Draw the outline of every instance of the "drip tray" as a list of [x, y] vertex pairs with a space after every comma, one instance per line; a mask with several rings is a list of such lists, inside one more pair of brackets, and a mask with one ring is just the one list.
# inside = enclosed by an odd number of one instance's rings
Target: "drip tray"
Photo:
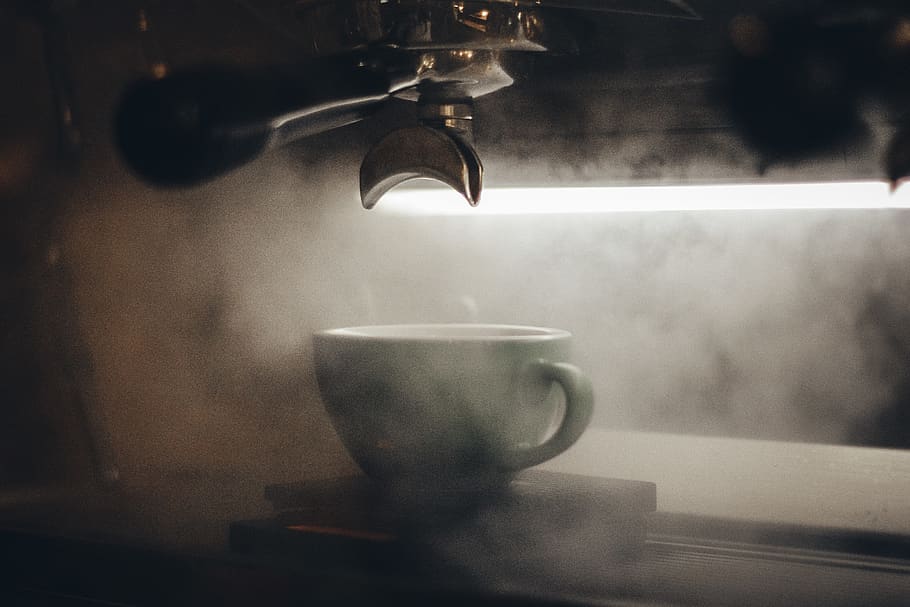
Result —
[[558, 564], [620, 562], [637, 559], [644, 546], [647, 516], [656, 510], [656, 485], [647, 482], [580, 476], [540, 470], [526, 470], [504, 487], [462, 486], [447, 489], [403, 486], [383, 487], [363, 476], [270, 486], [264, 492], [276, 512], [270, 519], [235, 522], [230, 529], [230, 547], [236, 553], [288, 560], [315, 568], [368, 570], [377, 573], [425, 575], [440, 572], [490, 578], [491, 569], [502, 579], [543, 578]]

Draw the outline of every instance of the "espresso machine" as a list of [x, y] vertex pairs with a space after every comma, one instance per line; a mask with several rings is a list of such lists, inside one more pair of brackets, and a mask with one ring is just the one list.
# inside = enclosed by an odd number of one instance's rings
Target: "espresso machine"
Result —
[[[726, 14], [704, 15], [683, 1], [611, 2], [312, 2], [262, 3], [255, 14], [307, 47], [309, 63], [254, 70], [198, 69], [168, 73], [165, 63], [155, 63], [148, 78], [131, 86], [122, 99], [117, 119], [118, 142], [126, 160], [138, 174], [156, 184], [190, 184], [223, 174], [273, 147], [368, 118], [392, 98], [413, 102], [411, 125], [391, 129], [367, 151], [360, 168], [360, 191], [363, 208], [371, 209], [388, 190], [410, 179], [436, 179], [456, 190], [471, 206], [480, 202], [484, 168], [473, 141], [475, 101], [518, 83], [551, 80], [557, 72], [583, 69], [608, 74], [625, 69], [607, 64], [610, 47], [609, 15], [633, 14], [657, 21], [679, 22], [670, 35], [695, 37], [713, 29], [701, 23], [721, 21]], [[754, 171], [761, 175], [771, 165], [816, 158], [827, 150], [857, 140], [866, 121], [889, 122], [900, 116], [906, 100], [907, 47], [904, 21], [884, 3], [861, 11], [838, 5], [823, 10], [791, 9], [778, 15], [773, 7], [751, 13], [739, 6], [719, 40], [709, 41], [724, 58], [714, 68], [704, 105], [723, 112], [725, 121], [759, 154]], [[879, 174], [896, 183], [907, 171], [902, 130], [891, 137]], [[632, 66], [623, 77], [642, 86], [658, 83], [661, 74]], [[667, 61], [656, 44], [645, 39], [637, 43], [643, 50], [654, 44], [655, 63]], [[509, 128], [526, 128], [522, 116], [515, 116]], [[679, 66], [681, 75], [695, 68]]]
[[473, 144], [474, 100], [511, 86], [516, 80], [533, 78], [535, 56], [576, 56], [587, 42], [577, 30], [588, 13], [632, 12], [672, 19], [698, 19], [698, 14], [684, 3], [658, 2], [643, 6], [632, 3], [489, 2], [446, 3], [420, 2], [300, 2], [260, 7], [264, 18], [291, 24], [293, 34], [312, 47], [315, 57], [306, 65], [251, 72], [218, 70], [158, 75], [136, 85], [125, 94], [118, 117], [119, 142], [126, 159], [140, 175], [158, 184], [188, 184], [224, 173], [272, 147], [368, 118], [391, 98], [413, 102], [416, 124], [390, 130], [367, 152], [360, 169], [360, 189], [363, 208], [372, 208], [386, 191], [409, 179], [438, 179], [457, 191], [473, 206], [480, 200], [484, 168]]

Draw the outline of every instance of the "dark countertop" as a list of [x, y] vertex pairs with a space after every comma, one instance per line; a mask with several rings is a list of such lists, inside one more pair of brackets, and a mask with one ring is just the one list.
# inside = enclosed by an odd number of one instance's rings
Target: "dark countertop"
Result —
[[910, 589], [910, 566], [892, 559], [854, 558], [839, 554], [716, 543], [698, 543], [656, 537], [649, 540], [641, 559], [621, 564], [604, 564], [597, 576], [575, 585], [574, 589], [518, 587], [502, 583], [485, 586], [445, 580], [371, 575], [362, 571], [323, 570], [318, 567], [225, 554], [202, 556], [132, 544], [46, 536], [32, 532], [6, 531], [0, 533], [0, 548], [4, 566], [0, 581], [0, 595], [10, 599], [4, 604], [47, 605], [117, 604], [122, 605], [182, 605], [309, 604], [526, 604], [549, 605], [595, 604], [880, 605], [904, 605]]
[[[577, 604], [904, 605], [910, 593], [910, 541], [904, 537], [716, 520], [658, 512], [648, 518], [648, 534], [640, 552], [617, 559], [606, 554], [602, 545], [572, 527], [560, 537], [547, 538], [541, 532], [515, 538], [514, 556], [469, 542], [443, 544], [436, 555], [439, 567], [424, 564], [415, 568], [345, 566], [318, 552], [306, 559], [259, 553], [238, 554], [227, 547], [230, 521], [270, 515], [259, 487], [226, 492], [222, 507], [202, 504], [216, 491], [197, 480], [180, 489], [172, 485], [165, 494], [138, 490], [44, 496], [44, 506], [5, 508], [0, 533], [0, 600], [9, 605], [115, 605], [378, 604], [503, 604], [572, 605]], [[351, 551], [358, 551], [357, 544], [346, 544]]]

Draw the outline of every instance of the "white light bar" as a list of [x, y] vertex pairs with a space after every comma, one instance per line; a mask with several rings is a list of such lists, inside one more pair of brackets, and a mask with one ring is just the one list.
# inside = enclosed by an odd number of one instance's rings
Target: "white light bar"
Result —
[[470, 207], [460, 195], [446, 187], [399, 187], [387, 193], [379, 202], [373, 212], [403, 215], [447, 216], [452, 215], [571, 214], [625, 212], [814, 209], [859, 209], [910, 208], [910, 188], [904, 187], [892, 193], [887, 183], [870, 181], [827, 183], [666, 186], [493, 188], [484, 190], [478, 207]]

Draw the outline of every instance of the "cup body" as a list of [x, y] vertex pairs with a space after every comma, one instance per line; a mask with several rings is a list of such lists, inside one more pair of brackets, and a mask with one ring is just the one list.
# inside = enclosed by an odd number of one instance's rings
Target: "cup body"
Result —
[[552, 431], [562, 404], [560, 389], [526, 370], [538, 360], [567, 361], [572, 335], [560, 330], [503, 325], [386, 325], [325, 331], [314, 336], [316, 371], [321, 395], [336, 430], [351, 455], [368, 475], [384, 480], [422, 479], [439, 481], [508, 474], [509, 456], [515, 451], [542, 443]]

